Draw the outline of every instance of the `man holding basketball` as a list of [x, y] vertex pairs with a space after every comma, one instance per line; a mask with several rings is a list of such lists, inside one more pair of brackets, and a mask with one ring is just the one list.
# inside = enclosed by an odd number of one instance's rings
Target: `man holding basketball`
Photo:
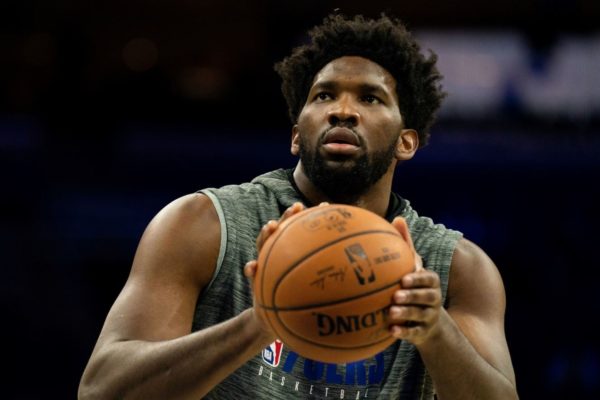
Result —
[[[401, 23], [385, 17], [373, 20], [332, 16], [311, 31], [312, 43], [297, 49], [276, 67], [283, 80], [283, 89], [293, 122], [291, 151], [301, 159], [295, 169], [273, 171], [244, 184], [207, 190], [180, 198], [162, 209], [149, 225], [140, 242], [128, 281], [111, 309], [81, 381], [79, 398], [197, 399], [202, 397], [220, 399], [363, 398], [440, 399], [517, 399], [514, 373], [504, 333], [505, 293], [497, 268], [481, 249], [458, 233], [417, 215], [408, 202], [391, 191], [396, 164], [411, 159], [419, 147], [427, 144], [428, 132], [443, 97], [433, 55], [426, 59]], [[415, 271], [402, 278], [402, 290], [395, 291], [388, 315], [389, 329], [398, 341], [371, 359], [340, 365], [305, 359], [280, 342], [252, 306], [251, 282], [255, 272], [257, 251], [282, 221], [303, 209], [323, 202], [346, 203], [366, 208], [389, 220], [420, 256]]]

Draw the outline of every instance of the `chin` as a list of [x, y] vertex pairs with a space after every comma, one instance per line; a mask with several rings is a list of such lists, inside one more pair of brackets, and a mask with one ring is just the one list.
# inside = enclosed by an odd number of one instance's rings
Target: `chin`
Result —
[[331, 156], [320, 160], [324, 168], [329, 168], [338, 170], [341, 169], [350, 170], [354, 168], [358, 167], [359, 163], [358, 159], [354, 157], [342, 156]]

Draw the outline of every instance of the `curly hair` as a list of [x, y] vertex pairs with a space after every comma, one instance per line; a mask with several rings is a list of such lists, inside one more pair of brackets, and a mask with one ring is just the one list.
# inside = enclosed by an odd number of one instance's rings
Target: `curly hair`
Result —
[[399, 105], [406, 127], [418, 131], [420, 147], [426, 145], [430, 136], [429, 130], [435, 119], [435, 114], [446, 94], [439, 83], [442, 77], [436, 67], [437, 56], [431, 50], [428, 58], [421, 54], [420, 47], [399, 19], [391, 19], [383, 13], [378, 19], [367, 19], [361, 15], [350, 18], [337, 14], [327, 16], [321, 25], [315, 27], [309, 31], [310, 43], [294, 49], [291, 55], [275, 65], [275, 69], [282, 79], [282, 91], [288, 106], [288, 110], [292, 123], [296, 123], [307, 97], [315, 75], [327, 64], [333, 60], [345, 56], [361, 56], [377, 63], [387, 70], [396, 80]]

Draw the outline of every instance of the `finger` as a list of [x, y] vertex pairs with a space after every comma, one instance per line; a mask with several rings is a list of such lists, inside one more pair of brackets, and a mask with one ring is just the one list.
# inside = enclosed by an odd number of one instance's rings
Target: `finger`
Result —
[[433, 307], [437, 307], [441, 305], [441, 291], [437, 288], [428, 288], [424, 289], [399, 290], [394, 293], [393, 298], [394, 303], [398, 305], [411, 305]]
[[435, 272], [423, 269], [406, 275], [402, 278], [401, 283], [401, 288], [439, 288], [440, 286], [439, 276]]
[[391, 306], [389, 310], [388, 319], [388, 324], [393, 325], [402, 325], [402, 326], [418, 324], [427, 324], [433, 321], [438, 312], [435, 308], [430, 307], [408, 306]]
[[283, 221], [305, 209], [305, 207], [301, 202], [296, 202], [286, 209], [278, 221], [272, 220], [268, 221], [262, 228], [257, 238], [256, 243], [257, 249], [260, 251], [265, 242], [268, 238], [278, 227]]
[[306, 208], [303, 203], [299, 202], [296, 202], [289, 207], [288, 207], [282, 215], [279, 221], [280, 222], [281, 222], [290, 217], [305, 209]]
[[262, 227], [257, 238], [256, 243], [257, 249], [260, 251], [266, 240], [277, 228], [279, 224], [279, 222], [274, 220], [270, 220]]
[[331, 203], [327, 202], [322, 202], [317, 206], [321, 207], [323, 206], [327, 206]]
[[252, 260], [252, 261], [247, 262], [244, 267], [244, 275], [248, 278], [253, 278], [256, 274], [256, 272], [258, 264], [256, 260]]
[[390, 325], [390, 331], [393, 336], [398, 339], [410, 341], [414, 341], [417, 338], [424, 336], [426, 331], [424, 326], [418, 324], [410, 326], [402, 325]]

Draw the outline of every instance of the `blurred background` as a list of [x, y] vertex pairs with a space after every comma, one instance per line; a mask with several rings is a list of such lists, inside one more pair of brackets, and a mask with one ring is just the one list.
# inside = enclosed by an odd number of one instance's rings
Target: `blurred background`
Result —
[[395, 189], [421, 213], [463, 232], [486, 250], [498, 266], [506, 284], [507, 300], [506, 330], [522, 399], [600, 399], [600, 335], [593, 321], [600, 315], [598, 250], [600, 146], [600, 3], [593, 0], [417, 1], [346, 1], [198, 0], [147, 1], [3, 0], [0, 4], [0, 225], [2, 333], [5, 399], [75, 399], [78, 382], [107, 312], [127, 277], [138, 240], [151, 218], [171, 200], [201, 188], [245, 181], [271, 169], [296, 165], [289, 153], [290, 124], [273, 65], [306, 40], [305, 31], [337, 7], [342, 13], [376, 16], [383, 11], [402, 18], [427, 50], [436, 51], [448, 96], [433, 130], [431, 144], [398, 169]]

